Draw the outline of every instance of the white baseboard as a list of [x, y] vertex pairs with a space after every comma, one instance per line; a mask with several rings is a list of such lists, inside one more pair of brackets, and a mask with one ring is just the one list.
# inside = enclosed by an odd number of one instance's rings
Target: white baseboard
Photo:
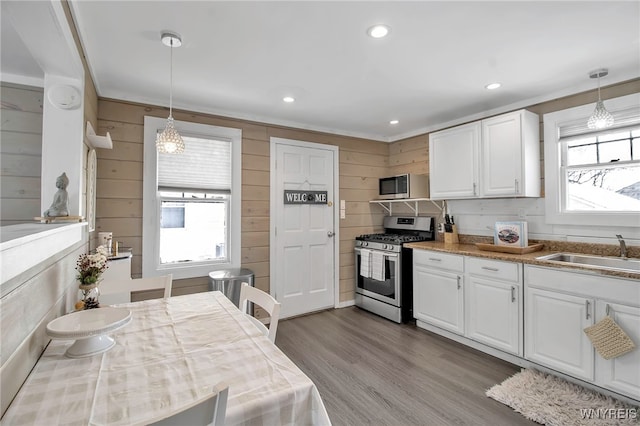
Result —
[[335, 306], [336, 309], [348, 307], [356, 305], [355, 304], [355, 300], [351, 299], [353, 300], [351, 300], [340, 302]]

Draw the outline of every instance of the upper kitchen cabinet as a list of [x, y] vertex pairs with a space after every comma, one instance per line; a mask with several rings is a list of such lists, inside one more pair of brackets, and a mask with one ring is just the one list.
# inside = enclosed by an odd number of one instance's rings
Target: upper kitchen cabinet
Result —
[[518, 111], [459, 126], [430, 134], [429, 153], [431, 192], [431, 199], [491, 198], [500, 197], [540, 197], [539, 119], [537, 115], [525, 110]]
[[539, 119], [538, 115], [525, 110], [515, 112], [487, 119], [482, 121], [482, 138], [481, 149], [482, 153], [481, 196], [486, 197], [540, 197], [540, 158]]
[[479, 196], [479, 161], [481, 130], [481, 122], [475, 122], [430, 134], [429, 141], [430, 199], [473, 198]]

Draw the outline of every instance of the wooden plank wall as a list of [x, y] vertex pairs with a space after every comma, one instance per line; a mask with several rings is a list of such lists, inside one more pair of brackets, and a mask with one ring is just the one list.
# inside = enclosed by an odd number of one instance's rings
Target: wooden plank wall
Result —
[[[241, 246], [242, 266], [254, 270], [257, 288], [269, 291], [269, 197], [270, 137], [278, 137], [339, 146], [340, 198], [346, 200], [347, 217], [340, 221], [340, 300], [346, 302], [354, 299], [354, 262], [353, 249], [355, 236], [380, 230], [383, 212], [368, 202], [377, 195], [377, 178], [388, 174], [388, 143], [268, 125], [198, 113], [174, 111], [174, 119], [242, 129], [242, 227]], [[110, 133], [115, 144], [112, 150], [98, 149], [96, 231], [111, 231], [118, 242], [133, 248], [132, 277], [141, 277], [142, 239], [143, 121], [145, 115], [164, 118], [169, 115], [166, 108], [100, 98], [98, 109], [98, 134]], [[208, 290], [208, 276], [174, 281], [173, 295]]]
[[33, 221], [33, 217], [40, 216], [42, 131], [43, 97], [43, 89], [35, 87], [12, 84], [3, 82], [0, 86], [2, 125], [0, 136], [1, 140], [0, 151], [1, 178], [0, 185], [0, 226], [29, 222]]
[[6, 409], [51, 339], [46, 334], [46, 325], [55, 318], [68, 313], [77, 298], [76, 264], [79, 254], [86, 252], [86, 232], [81, 242], [65, 249], [52, 257], [5, 283], [10, 287], [16, 287], [13, 291], [3, 295], [0, 301], [0, 333], [2, 340], [0, 347], [0, 407], [3, 414]]

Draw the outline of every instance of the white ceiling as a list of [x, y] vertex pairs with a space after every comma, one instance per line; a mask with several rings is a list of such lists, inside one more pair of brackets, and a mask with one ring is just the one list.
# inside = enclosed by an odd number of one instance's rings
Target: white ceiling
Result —
[[[15, 80], [14, 76], [18, 76], [25, 85], [27, 80], [34, 85], [42, 85], [44, 77], [43, 71], [29, 51], [16, 31], [10, 19], [10, 15], [3, 10], [0, 14], [0, 51], [3, 53], [0, 61], [3, 81], [11, 80]], [[10, 52], [11, 57], [4, 57]]]
[[[589, 71], [606, 66], [611, 73], [601, 81], [603, 86], [640, 77], [640, 1], [526, 1], [498, 2], [420, 1], [335, 2], [232, 1], [71, 1], [72, 11], [99, 95], [103, 97], [169, 106], [169, 48], [160, 43], [160, 33], [167, 29], [182, 34], [183, 46], [174, 50], [174, 108], [184, 109], [387, 141], [393, 141], [468, 120], [595, 88], [597, 82], [588, 78]], [[365, 34], [368, 27], [379, 22], [391, 26], [390, 36], [374, 40]], [[496, 80], [502, 83], [500, 90], [488, 91], [483, 86]], [[291, 105], [281, 101], [285, 94], [297, 98]], [[389, 125], [390, 119], [399, 119], [399, 125]]]

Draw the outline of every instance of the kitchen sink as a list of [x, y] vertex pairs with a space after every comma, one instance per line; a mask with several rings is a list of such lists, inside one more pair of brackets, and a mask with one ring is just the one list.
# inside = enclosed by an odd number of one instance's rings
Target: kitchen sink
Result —
[[640, 272], [640, 259], [631, 258], [609, 257], [578, 254], [564, 253], [558, 253], [539, 257], [536, 260], [543, 260], [585, 265], [598, 268], [619, 270], [636, 272]]

